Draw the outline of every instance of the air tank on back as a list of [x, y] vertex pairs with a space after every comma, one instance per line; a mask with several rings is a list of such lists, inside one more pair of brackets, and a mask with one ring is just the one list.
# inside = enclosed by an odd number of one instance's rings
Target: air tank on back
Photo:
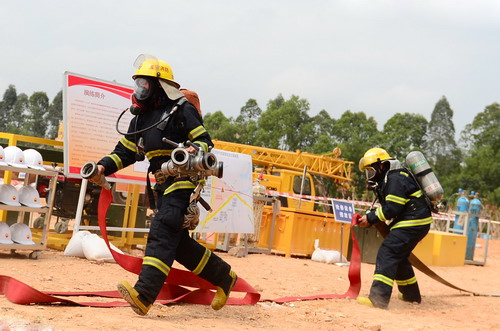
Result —
[[432, 170], [426, 158], [421, 152], [417, 151], [411, 151], [407, 156], [405, 161], [408, 168], [410, 169], [417, 179], [421, 187], [425, 192], [431, 201], [435, 202], [439, 202], [442, 198], [444, 194], [444, 191], [436, 176]]

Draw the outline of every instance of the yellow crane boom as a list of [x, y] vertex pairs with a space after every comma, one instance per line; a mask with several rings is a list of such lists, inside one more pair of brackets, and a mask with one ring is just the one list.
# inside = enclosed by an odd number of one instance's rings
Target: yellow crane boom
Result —
[[344, 160], [338, 157], [341, 151], [337, 149], [331, 154], [337, 157], [326, 155], [320, 155], [298, 151], [294, 152], [268, 148], [228, 142], [217, 140], [213, 140], [216, 149], [251, 155], [253, 164], [263, 166], [269, 169], [273, 167], [292, 170], [301, 171], [307, 166], [307, 171], [310, 173], [327, 177], [332, 178], [335, 183], [342, 184], [352, 181], [351, 176], [351, 169], [354, 162]]

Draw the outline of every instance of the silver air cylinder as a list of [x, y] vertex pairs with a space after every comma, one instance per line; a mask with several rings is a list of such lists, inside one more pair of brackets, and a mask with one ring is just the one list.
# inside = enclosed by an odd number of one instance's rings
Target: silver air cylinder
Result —
[[444, 194], [444, 191], [439, 181], [434, 173], [431, 168], [426, 158], [421, 152], [417, 151], [411, 151], [407, 156], [405, 161], [408, 168], [410, 169], [417, 179], [420, 185], [430, 199], [434, 202], [439, 202], [442, 198]]

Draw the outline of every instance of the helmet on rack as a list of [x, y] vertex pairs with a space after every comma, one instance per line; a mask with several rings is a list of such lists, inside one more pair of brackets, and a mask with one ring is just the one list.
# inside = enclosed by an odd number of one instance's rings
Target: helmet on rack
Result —
[[35, 243], [32, 239], [32, 234], [30, 229], [27, 224], [21, 223], [15, 223], [10, 226], [10, 230], [12, 235], [12, 241], [19, 244], [28, 245], [34, 245]]
[[9, 146], [4, 149], [5, 155], [5, 160], [9, 165], [21, 168], [27, 168], [26, 163], [25, 165], [25, 160], [23, 151], [18, 147], [16, 146]]
[[33, 149], [27, 149], [23, 151], [25, 159], [25, 164], [30, 168], [31, 168], [39, 170], [46, 170], [43, 166], [43, 158], [42, 156], [37, 150]]
[[0, 222], [0, 244], [13, 244], [13, 242], [11, 239], [11, 234], [10, 227], [4, 222]]
[[8, 165], [5, 161], [5, 152], [3, 147], [1, 145], [0, 147], [0, 165], [4, 166]]
[[[140, 54], [134, 62], [134, 67], [137, 69], [132, 77], [134, 80], [136, 85], [134, 94], [139, 101], [141, 97], [147, 98], [151, 92], [148, 90], [153, 88], [152, 84], [148, 84], [148, 82], [153, 82], [158, 81], [170, 100], [176, 100], [184, 96], [179, 90], [180, 85], [174, 79], [174, 75], [172, 69], [169, 64], [151, 55], [145, 54]], [[149, 77], [153, 77], [152, 81]]]
[[19, 192], [19, 203], [22, 205], [35, 208], [41, 208], [42, 206], [40, 202], [40, 197], [38, 192], [34, 187], [28, 186], [24, 186], [19, 189], [18, 194]]
[[394, 159], [386, 152], [388, 151], [378, 147], [374, 147], [376, 148], [372, 148], [365, 152], [364, 156], [360, 159], [359, 164], [359, 169], [365, 172], [367, 179], [372, 179], [376, 174], [376, 170], [373, 166], [378, 162]]
[[0, 187], [0, 203], [13, 206], [22, 206], [19, 202], [19, 198], [17, 189], [12, 185], [10, 184], [1, 184]]

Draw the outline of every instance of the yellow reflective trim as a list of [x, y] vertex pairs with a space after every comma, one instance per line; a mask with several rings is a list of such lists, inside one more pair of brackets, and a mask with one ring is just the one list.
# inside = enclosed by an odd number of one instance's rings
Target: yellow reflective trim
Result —
[[420, 190], [419, 190], [415, 192], [410, 195], [410, 196], [418, 198], [422, 196], [423, 194], [424, 193]]
[[401, 286], [404, 286], [413, 284], [417, 282], [416, 278], [415, 276], [411, 278], [406, 280], [396, 280], [396, 283]]
[[134, 152], [136, 152], [136, 144], [129, 140], [124, 137], [122, 137], [119, 142], [125, 147], [130, 150]]
[[206, 132], [206, 129], [202, 126], [201, 125], [197, 127], [189, 132], [188, 137], [192, 142], [195, 138], [196, 138], [202, 134]]
[[121, 160], [118, 156], [119, 155], [114, 154], [110, 154], [110, 155], [105, 156], [108, 157], [113, 160], [113, 161], [117, 167], [118, 170], [123, 169], [123, 164]]
[[160, 260], [156, 258], [147, 256], [143, 258], [143, 265], [149, 265], [155, 267], [162, 272], [167, 276], [168, 276], [170, 269], [170, 267]]
[[392, 287], [393, 287], [394, 280], [387, 277], [381, 274], [374, 274], [373, 279], [375, 281], [379, 281]]
[[405, 172], [401, 171], [400, 174], [405, 176], [408, 177], [409, 175]]
[[208, 152], [208, 144], [204, 142], [199, 141], [195, 141], [192, 143], [195, 143], [201, 146], [202, 149], [206, 152]]
[[387, 218], [386, 220], [384, 213], [383, 215], [382, 207], [377, 207], [376, 211], [376, 215], [379, 219], [379, 220], [383, 221], [387, 221]]
[[391, 228], [391, 230], [398, 228], [416, 226], [420, 226], [430, 224], [432, 223], [432, 217], [427, 217], [429, 218], [412, 220], [401, 221]]
[[212, 254], [210, 250], [206, 248], [204, 254], [201, 259], [198, 265], [192, 272], [197, 275], [198, 275], [202, 272], [206, 265], [211, 255]]
[[161, 149], [163, 150], [156, 150], [150, 151], [146, 153], [146, 157], [150, 160], [155, 157], [162, 156], [171, 156], [172, 148], [171, 150], [167, 150]]
[[165, 195], [170, 193], [176, 190], [181, 189], [194, 189], [195, 187], [195, 186], [192, 182], [188, 181], [178, 181], [169, 186], [164, 192], [163, 194]]
[[410, 200], [408, 199], [404, 199], [404, 198], [389, 194], [386, 198], [386, 201], [389, 201], [403, 205], [404, 205]]

